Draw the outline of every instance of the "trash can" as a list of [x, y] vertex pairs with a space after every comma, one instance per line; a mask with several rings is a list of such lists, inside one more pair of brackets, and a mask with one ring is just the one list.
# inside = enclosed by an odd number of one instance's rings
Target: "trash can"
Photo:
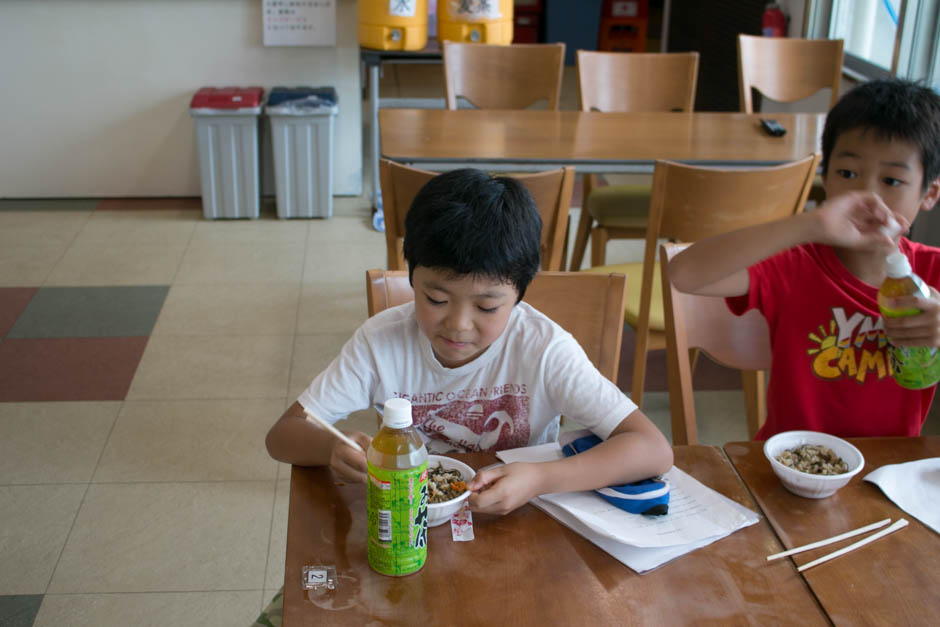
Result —
[[197, 91], [191, 101], [191, 114], [195, 121], [199, 156], [202, 197], [204, 217], [209, 219], [224, 218], [258, 218], [260, 207], [258, 122], [264, 91], [261, 87], [228, 87], [220, 88], [206, 87]]
[[265, 109], [271, 123], [271, 130], [278, 218], [327, 218], [332, 215], [334, 118], [338, 111], [336, 91], [331, 87], [275, 87], [270, 92]]

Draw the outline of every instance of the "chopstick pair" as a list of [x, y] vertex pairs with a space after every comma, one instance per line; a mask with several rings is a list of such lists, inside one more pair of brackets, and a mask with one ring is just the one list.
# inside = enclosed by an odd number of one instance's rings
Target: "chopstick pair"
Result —
[[[798, 573], [852, 551], [900, 529], [908, 525], [908, 520], [901, 518], [890, 526], [861, 540], [812, 561], [797, 568]], [[826, 539], [768, 556], [767, 561], [773, 560], [820, 547], [852, 537], [883, 527], [889, 523], [891, 519], [886, 519], [827, 539]]]
[[307, 418], [319, 426], [325, 429], [348, 445], [365, 454], [365, 452], [359, 444], [338, 430], [331, 424], [321, 419], [304, 408], [304, 412]]

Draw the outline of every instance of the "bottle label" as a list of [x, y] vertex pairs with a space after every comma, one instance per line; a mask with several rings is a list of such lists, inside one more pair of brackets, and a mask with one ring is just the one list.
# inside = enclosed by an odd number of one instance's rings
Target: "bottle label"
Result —
[[368, 464], [367, 502], [368, 506], [368, 560], [372, 568], [382, 574], [395, 576], [406, 575], [418, 571], [424, 566], [427, 555], [427, 511], [428, 507], [427, 462], [415, 468], [400, 470], [391, 470]]
[[[937, 384], [940, 379], [940, 351], [934, 347], [901, 347], [890, 345], [887, 350], [892, 377], [902, 387], [915, 390], [923, 389]], [[892, 297], [910, 294], [920, 295], [925, 298], [930, 298], [930, 292], [920, 277], [910, 274], [909, 279], [913, 284], [913, 289], [902, 280], [887, 279], [879, 292], [879, 304], [882, 315], [889, 318], [917, 315], [922, 312], [917, 308], [900, 309], [888, 308], [881, 304], [880, 299], [882, 295]]]
[[917, 390], [926, 388], [937, 384], [940, 379], [940, 351], [934, 347], [899, 347], [891, 345], [888, 351], [893, 378], [901, 387]]

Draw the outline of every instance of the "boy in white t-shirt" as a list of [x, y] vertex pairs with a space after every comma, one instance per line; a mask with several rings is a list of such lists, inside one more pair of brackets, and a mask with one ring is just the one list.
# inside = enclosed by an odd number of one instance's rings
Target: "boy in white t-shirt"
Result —
[[[268, 451], [277, 460], [299, 465], [328, 465], [346, 481], [365, 482], [366, 456], [305, 419], [304, 409], [331, 423], [371, 404], [379, 409], [387, 398], [402, 397], [412, 401], [415, 423], [431, 452], [494, 451], [555, 441], [561, 414], [591, 429], [604, 442], [577, 456], [542, 464], [514, 463], [480, 472], [470, 485], [472, 510], [504, 515], [542, 493], [593, 489], [637, 481], [666, 472], [672, 466], [672, 449], [658, 428], [612, 383], [597, 371], [572, 336], [521, 299], [539, 267], [541, 220], [528, 191], [512, 178], [492, 177], [478, 170], [466, 169], [438, 175], [420, 190], [407, 214], [404, 251], [416, 300], [382, 312], [364, 322], [334, 360], [272, 427], [266, 439]], [[366, 450], [371, 437], [358, 432], [348, 434]]]

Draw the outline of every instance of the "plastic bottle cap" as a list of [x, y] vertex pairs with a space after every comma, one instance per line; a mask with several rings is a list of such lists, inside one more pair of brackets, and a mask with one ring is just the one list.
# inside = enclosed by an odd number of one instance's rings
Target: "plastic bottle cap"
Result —
[[912, 271], [909, 261], [904, 254], [899, 251], [895, 251], [887, 256], [885, 266], [887, 275], [892, 278], [901, 278], [910, 275]]
[[408, 400], [400, 398], [393, 398], [387, 400], [384, 405], [383, 418], [383, 425], [391, 428], [400, 429], [408, 427], [413, 424], [412, 411], [412, 405]]

